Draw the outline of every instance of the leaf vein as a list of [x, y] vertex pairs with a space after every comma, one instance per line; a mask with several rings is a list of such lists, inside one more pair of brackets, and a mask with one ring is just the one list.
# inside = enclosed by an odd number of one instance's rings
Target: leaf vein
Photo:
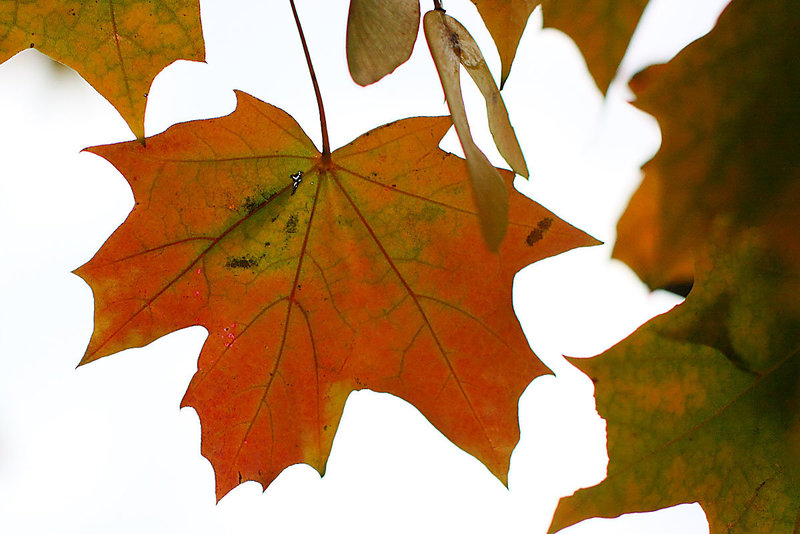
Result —
[[457, 375], [450, 360], [427, 315], [421, 305], [417, 294], [412, 290], [375, 233], [371, 226], [356, 205], [352, 198], [336, 177], [333, 176], [335, 182], [375, 243], [390, 267], [395, 273], [401, 284], [412, 299], [421, 317], [429, 330], [440, 353], [461, 394], [471, 413], [481, 430], [492, 451], [494, 451], [495, 447], [483, 423], [465, 390], [461, 381]]

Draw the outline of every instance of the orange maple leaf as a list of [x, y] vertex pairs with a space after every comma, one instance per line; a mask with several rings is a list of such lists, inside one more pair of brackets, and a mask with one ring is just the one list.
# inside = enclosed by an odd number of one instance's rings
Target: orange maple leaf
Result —
[[227, 117], [177, 125], [142, 144], [130, 142], [88, 149], [112, 162], [128, 179], [137, 202], [131, 214], [91, 261], [77, 271], [92, 287], [96, 299], [95, 330], [82, 363], [149, 342], [176, 329], [201, 324], [210, 332], [182, 405], [196, 408], [202, 424], [202, 451], [215, 467], [218, 499], [244, 480], [257, 480], [265, 487], [286, 467], [302, 461], [323, 472], [348, 393], [363, 388], [392, 393], [411, 402], [453, 442], [480, 460], [505, 483], [510, 455], [518, 439], [517, 401], [524, 388], [547, 369], [532, 353], [512, 309], [511, 294], [513, 275], [528, 263], [597, 241], [512, 190], [512, 173], [501, 170], [510, 194], [510, 227], [497, 255], [484, 247], [464, 160], [437, 148], [451, 124], [447, 116], [405, 119], [369, 132], [327, 157], [320, 154], [295, 121], [283, 111], [239, 92], [237, 110]]

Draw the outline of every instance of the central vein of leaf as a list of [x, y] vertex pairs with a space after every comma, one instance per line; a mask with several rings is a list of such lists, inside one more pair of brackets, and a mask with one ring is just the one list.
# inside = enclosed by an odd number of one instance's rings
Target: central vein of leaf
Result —
[[[297, 306], [305, 318], [309, 328], [309, 335], [311, 335], [311, 328], [304, 311], [295, 298], [301, 271], [306, 254], [310, 234], [318, 202], [320, 188], [323, 178], [321, 174], [315, 182], [316, 187], [308, 223], [299, 255], [295, 274], [287, 301], [287, 308], [285, 321], [279, 349], [265, 385], [263, 394], [234, 455], [234, 460], [229, 469], [234, 470], [235, 462], [256, 422], [263, 407], [267, 406], [267, 400], [268, 396], [284, 355], [293, 308]], [[319, 389], [318, 368], [315, 348], [313, 349], [315, 362], [314, 369], [316, 379], [317, 399], [317, 424], [315, 428], [319, 429]], [[317, 435], [318, 455], [321, 455], [319, 431]], [[312, 336], [312, 348], [314, 346]]]

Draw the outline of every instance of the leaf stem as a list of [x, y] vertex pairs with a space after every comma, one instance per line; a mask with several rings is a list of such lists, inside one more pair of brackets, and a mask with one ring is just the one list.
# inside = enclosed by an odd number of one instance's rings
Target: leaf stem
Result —
[[434, 10], [445, 12], [445, 10], [443, 7], [441, 0], [433, 0], [434, 6]]
[[306, 41], [299, 17], [296, 9], [294, 0], [289, 0], [297, 27], [299, 35], [303, 48], [310, 75], [317, 101], [319, 111], [322, 139], [322, 155], [325, 159], [330, 157], [330, 146], [327, 127], [327, 123], [323, 103], [319, 86], [315, 73]]

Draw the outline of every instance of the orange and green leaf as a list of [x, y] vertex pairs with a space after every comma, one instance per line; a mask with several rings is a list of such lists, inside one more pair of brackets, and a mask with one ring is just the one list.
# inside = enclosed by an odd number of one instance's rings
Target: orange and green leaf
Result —
[[800, 528], [800, 306], [800, 256], [795, 248], [789, 255], [777, 248], [772, 230], [764, 228], [747, 231], [699, 261], [696, 284], [684, 304], [648, 323], [627, 339], [595, 359], [573, 362], [595, 382], [598, 411], [608, 422], [609, 476], [599, 486], [579, 491], [575, 496], [562, 500], [553, 521], [551, 532], [593, 516], [613, 517], [630, 512], [648, 511], [688, 502], [700, 502], [708, 518], [712, 533], [789, 534]]
[[[651, 510], [685, 502], [700, 502], [708, 517], [712, 533], [796, 533], [800, 528], [800, 195], [800, 156], [795, 146], [800, 127], [798, 44], [795, 31], [800, 21], [800, 10], [791, 0], [771, 0], [757, 4], [734, 0], [709, 35], [689, 46], [669, 64], [645, 71], [634, 80], [642, 108], [655, 113], [663, 129], [663, 148], [645, 168], [645, 179], [620, 223], [616, 256], [628, 261], [651, 287], [683, 283], [693, 275], [695, 284], [683, 305], [652, 321], [595, 360], [576, 364], [595, 381], [599, 413], [608, 420], [609, 464], [607, 481], [563, 501], [554, 517], [553, 530], [593, 516], [611, 517], [627, 512]], [[693, 272], [687, 267], [694, 257]]]
[[144, 0], [110, 0], [106, 2], [66, 0], [22, 3], [14, 0], [0, 0], [0, 63], [23, 50], [33, 48], [74, 69], [117, 109], [138, 138], [144, 138], [144, 116], [147, 96], [153, 79], [164, 68], [178, 59], [204, 60], [204, 46], [200, 23], [199, 3], [195, 0], [166, 0], [155, 2]]
[[130, 182], [136, 201], [133, 211], [92, 260], [77, 271], [95, 292], [95, 329], [82, 364], [130, 347], [142, 346], [173, 330], [201, 324], [210, 332], [183, 404], [197, 409], [202, 425], [202, 451], [215, 468], [219, 499], [243, 480], [256, 480], [266, 487], [287, 466], [304, 461], [323, 473], [345, 401], [351, 391], [366, 388], [395, 394], [414, 404], [450, 440], [482, 461], [499, 478], [505, 482], [510, 454], [518, 439], [517, 402], [526, 385], [547, 370], [531, 351], [512, 309], [511, 290], [514, 273], [529, 263], [596, 241], [513, 190], [511, 172], [501, 171], [510, 199], [510, 231], [496, 255], [483, 246], [464, 160], [440, 150], [437, 145], [452, 123], [445, 117], [407, 119], [373, 130], [327, 157], [320, 154], [293, 119], [280, 110], [239, 92], [237, 111], [226, 117], [177, 125], [143, 144], [131, 142], [89, 149], [113, 163]]

